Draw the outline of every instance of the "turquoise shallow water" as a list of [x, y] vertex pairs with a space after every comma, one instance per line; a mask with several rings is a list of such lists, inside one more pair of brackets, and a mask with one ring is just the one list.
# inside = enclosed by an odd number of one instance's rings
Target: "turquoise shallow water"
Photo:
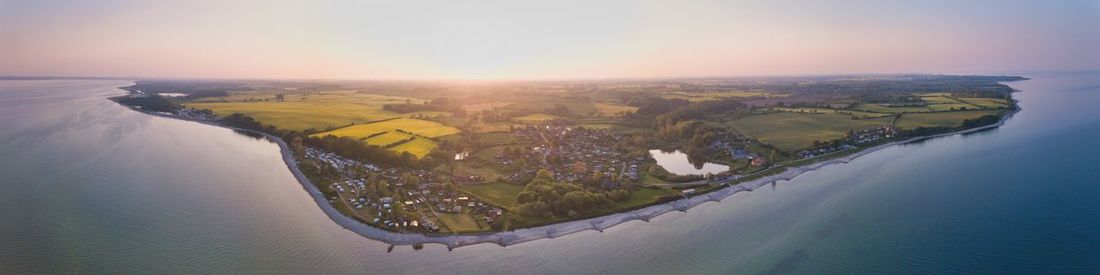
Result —
[[282, 164], [274, 144], [218, 128], [134, 113], [103, 99], [128, 82], [76, 80], [0, 81], [0, 273], [229, 273], [536, 273], [668, 274], [675, 273], [803, 274], [844, 273], [1100, 273], [1100, 266], [1100, 140], [1100, 75], [1096, 74], [1031, 75], [1033, 80], [1011, 83], [1024, 110], [996, 130], [890, 148], [842, 165], [834, 165], [752, 192], [739, 193], [719, 203], [704, 204], [685, 213], [670, 213], [648, 222], [633, 221], [600, 233], [592, 231], [504, 248], [486, 244], [450, 250], [433, 244], [418, 252], [402, 246], [387, 254], [385, 244], [362, 238], [333, 224], [313, 203]]

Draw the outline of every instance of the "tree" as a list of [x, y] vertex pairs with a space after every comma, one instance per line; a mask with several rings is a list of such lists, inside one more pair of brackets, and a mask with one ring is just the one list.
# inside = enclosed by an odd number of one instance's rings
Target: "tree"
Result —
[[291, 149], [295, 152], [300, 155], [304, 153], [304, 149], [303, 142], [301, 136], [295, 136], [292, 140], [290, 144]]

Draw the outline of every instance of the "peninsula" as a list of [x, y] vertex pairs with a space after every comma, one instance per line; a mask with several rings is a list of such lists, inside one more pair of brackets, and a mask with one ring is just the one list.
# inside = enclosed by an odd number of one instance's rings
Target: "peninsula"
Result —
[[793, 177], [829, 164], [845, 162], [882, 148], [932, 137], [992, 129], [1019, 110], [1012, 98], [1013, 89], [1001, 83], [1025, 78], [1005, 76], [904, 75], [855, 75], [849, 76], [732, 78], [651, 80], [519, 82], [297, 81], [141, 81], [123, 88], [130, 93], [111, 100], [149, 114], [194, 121], [260, 135], [278, 144], [289, 169], [322, 209], [335, 222], [366, 237], [396, 245], [444, 244], [450, 248], [479, 243], [492, 243], [504, 246], [587, 230], [601, 230], [631, 220], [647, 220], [670, 211], [684, 211], [696, 205]]

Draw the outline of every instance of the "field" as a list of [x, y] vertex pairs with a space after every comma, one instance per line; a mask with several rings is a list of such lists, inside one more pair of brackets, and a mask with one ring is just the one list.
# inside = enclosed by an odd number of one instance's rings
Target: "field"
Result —
[[890, 116], [892, 114], [876, 113], [859, 111], [830, 109], [824, 108], [789, 108], [778, 107], [774, 108], [771, 108], [771, 110], [784, 112], [816, 114], [840, 114], [852, 116], [859, 118], [874, 118]]
[[881, 118], [853, 120], [848, 115], [836, 114], [801, 114], [781, 112], [768, 114], [748, 116], [728, 123], [744, 135], [756, 138], [760, 141], [774, 146], [783, 151], [792, 152], [812, 145], [814, 140], [823, 141], [846, 137], [846, 131], [885, 126], [890, 124], [892, 118], [888, 117]]
[[632, 191], [630, 199], [620, 202], [615, 202], [616, 205], [621, 208], [631, 208], [651, 203], [655, 201], [659, 196], [675, 192], [664, 189], [656, 188], [639, 188]]
[[414, 137], [413, 135], [408, 134], [396, 131], [390, 131], [383, 134], [374, 136], [369, 138], [365, 140], [368, 144], [372, 145], [381, 146], [385, 146], [404, 140]]
[[[184, 103], [187, 107], [210, 110], [220, 115], [228, 115], [234, 113], [241, 113], [251, 116], [262, 123], [274, 125], [282, 129], [296, 130], [315, 129], [324, 129], [328, 127], [337, 127], [353, 123], [362, 123], [384, 119], [411, 115], [390, 112], [382, 109], [382, 105], [386, 104], [412, 102], [417, 103], [424, 101], [416, 98], [365, 94], [354, 92], [328, 92], [324, 93], [296, 94], [287, 95], [284, 102], [273, 101], [273, 95], [258, 95], [236, 94], [229, 97], [207, 98], [200, 101]], [[253, 99], [269, 99], [266, 101], [245, 101]]]
[[531, 114], [519, 117], [512, 118], [512, 120], [518, 122], [529, 123], [545, 121], [560, 118], [559, 116], [552, 115], [540, 113]]
[[947, 127], [954, 127], [961, 126], [963, 120], [977, 118], [986, 115], [997, 115], [1002, 111], [996, 110], [979, 110], [977, 111], [963, 111], [947, 112], [903, 114], [901, 118], [897, 121], [896, 126], [902, 129], [913, 129], [919, 127], [936, 127], [940, 126]]
[[596, 107], [598, 111], [598, 116], [611, 117], [621, 116], [625, 112], [633, 112], [637, 111], [637, 107], [623, 105], [603, 103], [596, 103]]
[[986, 98], [960, 98], [962, 101], [985, 108], [995, 109], [998, 108], [1003, 108], [1008, 106], [1008, 103], [1004, 99]]
[[518, 193], [524, 190], [524, 186], [507, 183], [497, 182], [491, 182], [493, 183], [479, 184], [470, 184], [457, 186], [460, 189], [466, 191], [482, 199], [494, 204], [510, 208], [515, 206], [515, 198]]
[[760, 92], [736, 91], [729, 91], [725, 92], [708, 92], [696, 93], [676, 92], [664, 93], [659, 96], [668, 99], [683, 99], [694, 102], [719, 100], [727, 98], [778, 98], [789, 97], [789, 94], [778, 93]]
[[896, 114], [897, 113], [905, 113], [928, 112], [932, 111], [928, 108], [924, 107], [911, 106], [913, 107], [889, 107], [878, 104], [858, 104], [852, 109], [854, 110], [871, 112]]
[[572, 116], [589, 116], [597, 113], [597, 107], [592, 101], [586, 98], [564, 98], [556, 96], [526, 96], [515, 98], [513, 104], [506, 105], [502, 109], [521, 110], [539, 112], [547, 112], [563, 106]]
[[389, 149], [396, 152], [408, 152], [419, 158], [423, 157], [427, 155], [433, 151], [438, 145], [436, 142], [425, 138], [418, 137], [412, 140], [390, 148]]
[[475, 232], [484, 230], [479, 222], [472, 215], [464, 213], [438, 213], [436, 215], [443, 224], [453, 232]]
[[417, 135], [433, 138], [459, 133], [458, 129], [444, 125], [438, 122], [417, 119], [405, 118], [394, 119], [371, 123], [354, 125], [340, 128], [330, 131], [313, 134], [313, 136], [335, 135], [341, 137], [365, 138], [374, 134], [399, 130], [410, 132]]

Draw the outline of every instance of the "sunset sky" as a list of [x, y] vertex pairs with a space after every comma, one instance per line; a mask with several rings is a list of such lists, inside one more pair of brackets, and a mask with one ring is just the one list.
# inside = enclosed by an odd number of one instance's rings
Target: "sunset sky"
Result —
[[286, 1], [0, 1], [0, 75], [225, 78], [419, 79], [518, 79], [609, 78], [868, 73], [998, 73], [1100, 69], [1100, 1], [548, 1]]

